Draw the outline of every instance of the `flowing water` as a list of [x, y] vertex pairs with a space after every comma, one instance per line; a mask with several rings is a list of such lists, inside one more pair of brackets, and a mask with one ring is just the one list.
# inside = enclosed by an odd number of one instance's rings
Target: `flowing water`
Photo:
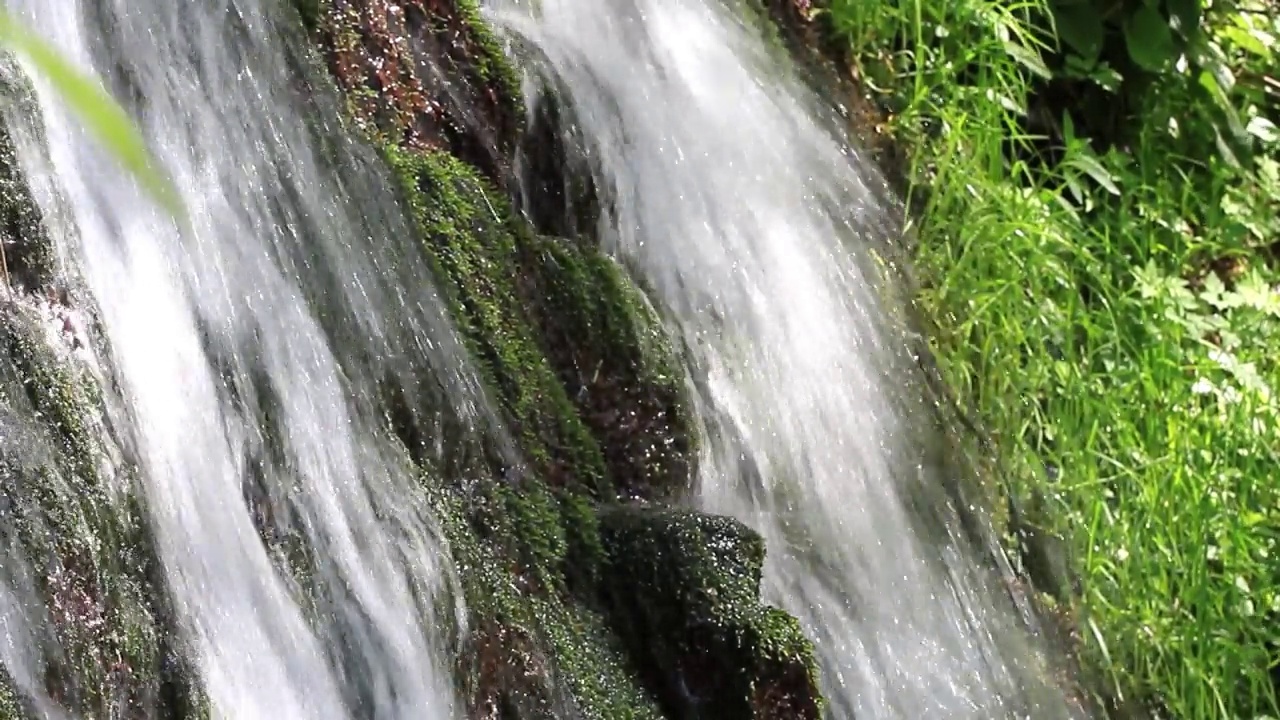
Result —
[[[338, 116], [336, 101], [299, 84], [301, 40], [278, 22], [276, 3], [256, 0], [8, 0], [8, 6], [81, 67], [103, 78], [119, 97], [129, 98], [147, 139], [175, 180], [192, 219], [182, 227], [154, 209], [37, 81], [40, 118], [10, 117], [11, 124], [34, 123], [20, 155], [47, 216], [62, 223], [63, 253], [78, 269], [101, 318], [118, 395], [108, 402], [121, 445], [136, 462], [138, 479], [177, 618], [216, 717], [272, 720], [455, 717], [448, 638], [440, 635], [440, 615], [459, 611], [436, 527], [412, 490], [416, 473], [403, 448], [385, 432], [394, 397], [424, 399], [397, 410], [429, 438], [438, 408], [455, 408], [463, 425], [483, 434], [491, 413], [428, 280], [428, 269], [373, 155], [309, 119]], [[19, 667], [44, 650], [35, 631], [12, 636], [3, 661], [23, 691], [39, 700], [44, 688]], [[0, 579], [0, 625], [21, 630], [22, 607], [35, 607], [21, 584]], [[259, 536], [302, 538], [305, 557], [281, 563]], [[315, 590], [325, 607], [314, 613], [299, 602], [299, 584]]]
[[963, 537], [957, 509], [949, 504], [924, 396], [893, 315], [869, 249], [893, 240], [887, 194], [868, 163], [841, 143], [825, 107], [801, 85], [742, 14], [720, 0], [491, 0], [488, 13], [537, 72], [530, 82], [529, 101], [536, 103], [548, 86], [577, 122], [568, 129], [603, 197], [602, 238], [639, 276], [685, 347], [707, 436], [700, 472], [700, 503], [711, 511], [734, 515], [761, 531], [769, 546], [765, 597], [798, 616], [816, 642], [833, 719], [1066, 718], [1070, 708], [1010, 603]]
[[[306, 65], [266, 0], [6, 0], [34, 29], [126, 97], [192, 214], [181, 226], [154, 210], [38, 83], [39, 114], [6, 118], [22, 132], [21, 161], [99, 316], [109, 351], [100, 364], [121, 456], [132, 460], [174, 610], [217, 718], [453, 718], [458, 710], [447, 668], [451, 640], [438, 630], [443, 613], [461, 614], [435, 526], [414, 495], [412, 462], [385, 429], [392, 413], [423, 437], [444, 432], [437, 411], [468, 432], [507, 446], [447, 319], [375, 157], [312, 120], [337, 115], [335, 100], [297, 82]], [[706, 437], [698, 487], [703, 507], [748, 521], [768, 539], [765, 597], [796, 614], [816, 641], [833, 719], [1069, 717], [1070, 713], [1041, 653], [963, 533], [924, 395], [870, 248], [891, 245], [895, 231], [882, 182], [841, 140], [829, 108], [808, 91], [737, 10], [714, 0], [490, 0], [490, 14], [532, 60], [531, 106], [548, 85], [561, 93], [577, 124], [572, 136], [605, 200], [600, 237], [639, 276], [685, 349]], [[0, 664], [48, 717], [60, 717], [32, 668], [49, 649], [34, 617], [34, 568], [11, 556], [0, 570]], [[301, 538], [302, 556], [280, 553], [272, 538]], [[10, 407], [0, 415], [4, 443], [18, 441]], [[316, 591], [323, 613], [301, 602], [300, 585]]]

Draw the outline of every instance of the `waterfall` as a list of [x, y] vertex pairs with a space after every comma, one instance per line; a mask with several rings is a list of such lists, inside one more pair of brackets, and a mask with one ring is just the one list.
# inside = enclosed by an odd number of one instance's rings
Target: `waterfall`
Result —
[[894, 242], [888, 195], [869, 162], [843, 143], [823, 103], [803, 86], [744, 13], [747, 4], [706, 0], [492, 0], [486, 11], [533, 71], [527, 84], [530, 106], [551, 95], [571, 118], [565, 131], [600, 194], [599, 236], [631, 268], [684, 346], [705, 431], [697, 498], [705, 510], [734, 516], [761, 532], [768, 544], [764, 597], [800, 618], [817, 649], [830, 718], [869, 719], [1070, 717], [1072, 709], [1009, 598], [961, 530], [960, 510], [942, 489], [947, 479], [922, 389], [872, 248]]
[[[443, 431], [433, 418], [444, 407], [470, 432], [489, 432], [492, 412], [430, 281], [429, 270], [376, 155], [325, 123], [340, 116], [336, 95], [321, 80], [306, 85], [305, 39], [278, 17], [282, 4], [257, 0], [9, 0], [8, 6], [77, 65], [100, 78], [129, 105], [154, 151], [174, 178], [191, 221], [181, 226], [156, 209], [91, 141], [36, 76], [38, 114], [7, 118], [21, 132], [20, 157], [73, 275], [81, 277], [105, 339], [106, 407], [145, 513], [177, 625], [215, 717], [250, 719], [455, 718], [450, 629], [464, 617], [440, 532], [420, 497], [416, 466], [388, 427], [393, 413], [425, 435]], [[9, 630], [3, 664], [18, 688], [54, 718], [57, 704], [31, 669], [43, 652], [38, 605], [17, 558], [8, 559], [0, 580], [0, 624]]]

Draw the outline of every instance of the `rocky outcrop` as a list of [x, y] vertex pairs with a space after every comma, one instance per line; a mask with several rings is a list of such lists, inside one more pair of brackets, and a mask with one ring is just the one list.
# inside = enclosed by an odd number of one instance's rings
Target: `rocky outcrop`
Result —
[[[0, 290], [0, 557], [0, 625], [7, 625], [2, 615], [21, 606], [28, 622], [26, 636], [12, 629], [0, 643], [0, 687], [0, 720], [16, 720], [29, 715], [23, 696], [43, 695], [66, 711], [82, 717], [139, 717], [159, 708], [178, 708], [186, 697], [161, 593], [155, 592], [156, 564], [134, 491], [130, 469], [115, 452], [93, 363], [92, 319], [76, 307], [74, 292], [61, 283], [48, 227], [17, 162], [13, 137], [7, 128], [0, 128], [0, 264], [5, 284]], [[0, 96], [8, 108], [30, 112], [31, 90], [11, 59], [0, 60]]]
[[[459, 670], [472, 718], [694, 718], [817, 718], [821, 708], [811, 647], [794, 619], [759, 602], [759, 582], [764, 550], [761, 538], [733, 520], [662, 508], [689, 488], [697, 436], [680, 374], [663, 328], [620, 266], [596, 248], [593, 237], [547, 237], [513, 209], [508, 194], [516, 149], [527, 135], [513, 74], [469, 0], [320, 0], [311, 19], [314, 41], [346, 95], [357, 125], [381, 146], [397, 177], [452, 311], [520, 443], [530, 468], [514, 482], [490, 479], [464, 483], [426, 472], [464, 583], [473, 628]], [[563, 163], [537, 164], [543, 172], [563, 171]], [[572, 178], [532, 178], [561, 186]], [[550, 225], [551, 232], [577, 229]]]

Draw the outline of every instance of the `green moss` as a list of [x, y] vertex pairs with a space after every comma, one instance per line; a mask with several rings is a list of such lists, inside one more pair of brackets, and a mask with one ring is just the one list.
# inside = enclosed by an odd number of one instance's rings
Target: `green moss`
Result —
[[603, 615], [580, 604], [562, 602], [552, 599], [534, 599], [534, 606], [554, 651], [558, 667], [576, 701], [582, 717], [603, 720], [660, 720], [663, 716], [654, 699], [644, 692], [632, 669], [625, 663], [623, 650], [617, 637], [612, 635]]
[[298, 13], [305, 28], [310, 32], [315, 32], [318, 27], [322, 10], [322, 2], [325, 0], [290, 0], [290, 4]]
[[[497, 713], [515, 720], [544, 720], [572, 716], [604, 720], [659, 717], [651, 699], [647, 698], [601, 618], [560, 588], [561, 582], [529, 582], [530, 561], [554, 566], [541, 568], [542, 577], [557, 576], [565, 551], [559, 540], [568, 534], [559, 514], [552, 511], [547, 488], [527, 488], [521, 493], [493, 483], [482, 483], [465, 493], [438, 485], [431, 485], [433, 504], [443, 521], [468, 602], [470, 627], [462, 658], [460, 678], [471, 717], [490, 717]], [[524, 497], [531, 497], [525, 508], [520, 506]]]
[[[518, 487], [481, 480], [463, 489], [428, 480], [425, 484], [432, 506], [441, 521], [463, 585], [470, 625], [459, 672], [472, 717], [490, 717], [492, 712], [505, 711], [514, 719], [581, 717], [602, 720], [661, 717], [652, 698], [648, 697], [600, 612], [592, 608], [593, 598], [589, 591], [569, 591], [569, 563], [598, 563], [601, 556], [593, 506], [586, 497], [561, 489], [554, 492], [531, 481]], [[552, 582], [530, 579], [536, 573]]]
[[589, 428], [600, 441], [616, 491], [628, 497], [666, 498], [688, 488], [696, 435], [681, 371], [670, 348], [670, 340], [653, 310], [618, 265], [596, 249], [559, 239], [541, 237], [522, 247], [522, 269], [535, 289], [527, 301], [537, 316], [544, 348]]
[[560, 502], [561, 516], [566, 542], [566, 551], [562, 568], [566, 589], [580, 597], [593, 598], [598, 595], [600, 588], [600, 571], [606, 558], [599, 534], [599, 522], [594, 505], [585, 497], [571, 493], [561, 493]]
[[6, 512], [20, 556], [35, 570], [36, 588], [45, 604], [54, 609], [52, 629], [63, 652], [51, 662], [46, 674], [52, 679], [50, 690], [82, 714], [97, 716], [122, 698], [142, 700], [158, 691], [159, 634], [146, 581], [145, 529], [135, 507], [123, 498], [127, 477], [113, 487], [98, 469], [103, 452], [94, 415], [101, 412], [101, 400], [90, 375], [59, 357], [45, 343], [40, 322], [15, 305], [0, 311], [0, 392], [10, 427], [0, 446], [0, 496], [11, 499]]
[[20, 310], [13, 308], [6, 311], [0, 310], [0, 350], [10, 361], [17, 380], [39, 416], [48, 420], [56, 430], [71, 463], [70, 469], [78, 473], [93, 474], [96, 470], [96, 439], [90, 426], [86, 409], [97, 407], [101, 401], [96, 382], [73, 369], [54, 356], [45, 343], [42, 329], [36, 320]]
[[579, 486], [594, 494], [605, 492], [604, 462], [598, 445], [583, 424], [567, 394], [537, 343], [531, 322], [516, 287], [522, 276], [516, 261], [518, 243], [524, 239], [522, 226], [512, 221], [508, 204], [464, 163], [444, 153], [412, 153], [390, 148], [386, 153], [407, 194], [412, 213], [436, 267], [443, 292], [452, 302], [455, 320], [508, 413], [525, 450], [541, 472], [555, 484]]
[[523, 565], [535, 578], [540, 588], [557, 588], [563, 584], [561, 568], [567, 553], [567, 541], [558, 503], [546, 486], [538, 482], [528, 482], [519, 488], [509, 485], [497, 486], [504, 500], [503, 507], [510, 524], [513, 537], [517, 540], [519, 556]]
[[[0, 258], [0, 267], [7, 282], [20, 285], [30, 290], [44, 286], [54, 275], [56, 266], [54, 246], [43, 223], [43, 217], [18, 163], [14, 139], [8, 127], [0, 123], [0, 244], [4, 245]], [[36, 111], [34, 93], [29, 80], [11, 56], [0, 56], [0, 105], [17, 106], [17, 111], [33, 117]]]
[[519, 74], [506, 56], [499, 41], [487, 23], [482, 19], [477, 0], [455, 0], [457, 11], [462, 20], [470, 30], [477, 50], [474, 54], [473, 60], [476, 73], [483, 84], [492, 89], [507, 103], [514, 116], [523, 117], [524, 113], [523, 96]]
[[740, 718], [818, 718], [822, 711], [813, 649], [795, 619], [758, 601], [765, 546], [759, 536], [735, 520], [686, 511], [624, 506], [609, 509], [600, 515], [601, 536], [608, 556], [606, 580], [612, 622], [626, 640], [643, 676], [655, 690], [669, 716], [694, 718], [713, 708], [718, 716]]
[[23, 720], [24, 716], [22, 712], [16, 695], [9, 680], [6, 676], [2, 667], [0, 667], [0, 720]]

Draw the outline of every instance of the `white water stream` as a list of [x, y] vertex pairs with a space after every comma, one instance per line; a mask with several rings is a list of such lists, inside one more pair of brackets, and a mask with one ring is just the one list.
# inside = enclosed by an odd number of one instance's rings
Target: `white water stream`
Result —
[[[606, 200], [600, 234], [653, 291], [653, 299], [685, 346], [708, 436], [701, 461], [700, 502], [709, 511], [733, 515], [761, 531], [768, 543], [765, 597], [798, 616], [817, 643], [832, 719], [923, 719], [1067, 718], [1069, 707], [1010, 603], [961, 537], [958, 518], [941, 491], [943, 470], [932, 463], [928, 411], [900, 330], [888, 322], [869, 248], [891, 232], [885, 190], [869, 163], [847, 148], [826, 118], [832, 114], [767, 47], [758, 29], [722, 0], [490, 0], [488, 13], [515, 43], [516, 52], [537, 69], [528, 99], [535, 103], [548, 83], [573, 113], [577, 139]], [[937, 527], [927, 527], [911, 508], [924, 504]]]
[[[313, 136], [307, 121], [337, 107], [310, 108], [298, 86], [296, 46], [273, 3], [256, 0], [9, 0], [8, 6], [80, 67], [101, 77], [133, 106], [147, 140], [172, 175], [193, 219], [187, 232], [156, 210], [63, 110], [55, 95], [37, 81], [46, 144], [23, 147], [21, 156], [48, 216], [66, 220], [56, 230], [99, 309], [121, 393], [111, 407], [138, 461], [144, 499], [178, 617], [215, 717], [233, 720], [442, 719], [456, 717], [451, 655], [440, 617], [461, 610], [447, 601], [449, 567], [408, 457], [387, 435], [381, 391], [392, 385], [408, 397], [455, 407], [483, 432], [484, 400], [429, 281], [429, 272], [375, 159], [322, 127]], [[254, 512], [275, 530], [305, 537], [314, 566], [302, 570], [274, 561], [255, 526]], [[326, 604], [311, 614], [293, 590], [297, 583], [316, 585]], [[32, 681], [20, 689], [38, 700], [44, 689]], [[429, 408], [413, 407], [425, 425]]]

